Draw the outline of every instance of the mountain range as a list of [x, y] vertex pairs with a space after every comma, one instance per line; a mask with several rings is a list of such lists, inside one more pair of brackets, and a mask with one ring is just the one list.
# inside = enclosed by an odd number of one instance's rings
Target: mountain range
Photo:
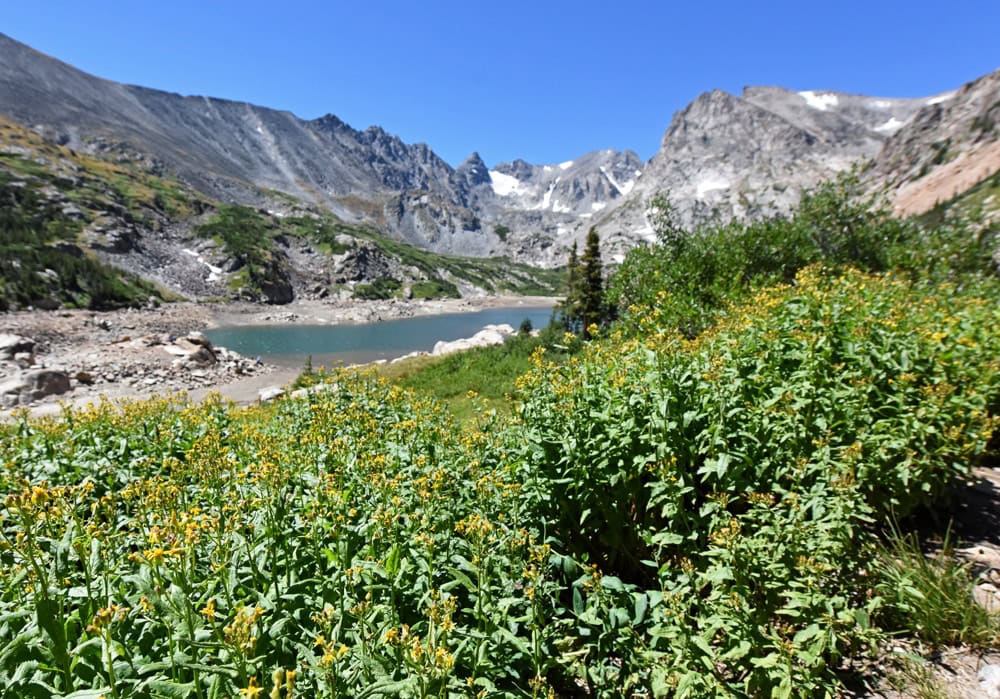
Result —
[[680, 222], [690, 226], [721, 218], [746, 218], [790, 211], [804, 191], [839, 172], [862, 166], [870, 186], [901, 198], [900, 211], [913, 212], [960, 192], [1000, 169], [997, 122], [1000, 117], [1000, 71], [947, 93], [911, 99], [872, 97], [829, 91], [794, 91], [778, 87], [746, 87], [739, 96], [712, 89], [675, 114], [654, 157], [645, 163], [632, 151], [594, 150], [564, 163], [538, 165], [519, 160], [490, 166], [475, 152], [454, 169], [425, 144], [409, 144], [376, 126], [359, 131], [332, 114], [309, 121], [288, 112], [210, 97], [186, 96], [96, 78], [0, 33], [0, 114], [58, 145], [174, 179], [209, 199], [259, 208], [279, 217], [301, 206], [329, 213], [346, 224], [369, 226], [395, 239], [432, 252], [478, 257], [505, 257], [537, 267], [561, 266], [569, 246], [596, 225], [612, 261], [654, 234], [647, 218], [650, 199], [661, 193], [669, 199]]

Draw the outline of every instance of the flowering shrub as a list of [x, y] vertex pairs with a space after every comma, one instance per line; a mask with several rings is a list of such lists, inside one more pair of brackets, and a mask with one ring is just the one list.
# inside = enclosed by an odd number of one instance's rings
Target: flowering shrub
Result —
[[939, 492], [983, 454], [994, 427], [1000, 387], [997, 305], [945, 287], [916, 289], [898, 280], [809, 268], [790, 287], [768, 289], [694, 341], [664, 330], [654, 307], [635, 319], [643, 339], [609, 337], [558, 367], [537, 351], [534, 370], [519, 380], [524, 407], [512, 421], [488, 416], [461, 428], [438, 406], [367, 375], [332, 374], [326, 390], [273, 405], [239, 409], [215, 401], [193, 407], [171, 400], [91, 408], [53, 421], [21, 421], [0, 435], [0, 694], [19, 697], [361, 697], [728, 696], [734, 693], [816, 696], [835, 691], [837, 661], [876, 638], [881, 603], [869, 571], [870, 524], [889, 511], [902, 514]]
[[645, 330], [641, 339], [614, 338], [561, 367], [536, 357], [537, 371], [520, 380], [527, 397], [519, 434], [527, 496], [563, 549], [618, 579], [617, 586], [627, 591], [606, 614], [632, 620], [627, 632], [639, 638], [630, 662], [648, 670], [629, 677], [614, 653], [606, 657], [623, 691], [648, 681], [657, 692], [701, 697], [735, 689], [752, 694], [778, 688], [812, 697], [836, 684], [831, 668], [843, 654], [870, 640], [877, 600], [871, 579], [868, 526], [928, 502], [981, 458], [995, 429], [1000, 398], [1000, 315], [995, 302], [963, 295], [951, 287], [915, 288], [901, 280], [852, 272], [833, 275], [813, 266], [798, 274], [794, 286], [762, 290], [747, 305], [730, 311], [722, 324], [692, 341], [662, 327], [659, 307], [632, 319]]

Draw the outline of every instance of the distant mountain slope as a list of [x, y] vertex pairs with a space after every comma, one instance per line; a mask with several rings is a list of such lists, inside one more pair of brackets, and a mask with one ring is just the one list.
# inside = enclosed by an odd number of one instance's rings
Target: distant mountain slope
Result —
[[997, 76], [988, 76], [954, 93], [916, 99], [878, 98], [827, 91], [793, 91], [778, 87], [747, 87], [739, 97], [717, 89], [703, 94], [674, 115], [657, 154], [645, 165], [632, 151], [596, 150], [560, 164], [530, 164], [522, 160], [490, 166], [475, 152], [454, 169], [425, 144], [409, 144], [375, 126], [359, 131], [332, 115], [305, 121], [286, 111], [206, 97], [188, 97], [93, 77], [0, 34], [0, 112], [55, 142], [135, 166], [150, 174], [172, 176], [211, 199], [272, 210], [283, 194], [333, 214], [346, 223], [364, 225], [418, 248], [475, 257], [504, 256], [536, 266], [555, 267], [563, 264], [569, 247], [597, 225], [608, 259], [614, 260], [653, 235], [647, 216], [650, 201], [660, 193], [668, 197], [681, 223], [689, 226], [719, 218], [748, 218], [790, 211], [805, 190], [842, 171], [877, 158], [868, 175], [871, 186], [891, 189], [902, 211], [913, 210], [974, 184], [996, 169]]
[[463, 296], [490, 293], [556, 294], [562, 282], [560, 273], [525, 266], [504, 258], [492, 260], [436, 254], [383, 236], [370, 226], [345, 223], [329, 213], [291, 198], [267, 195], [274, 211], [222, 204], [177, 181], [155, 175], [131, 164], [114, 162], [52, 143], [33, 131], [0, 117], [0, 310], [28, 307], [56, 308], [62, 305], [97, 308], [142, 304], [151, 299], [182, 296], [195, 299], [235, 298], [273, 303], [329, 296], [366, 298]]
[[890, 192], [900, 213], [919, 214], [971, 188], [1000, 170], [1000, 70], [966, 84], [946, 99], [930, 100], [906, 127], [892, 136], [875, 159], [869, 176]]
[[[523, 209], [523, 202], [496, 196], [487, 167], [476, 154], [455, 170], [424, 144], [409, 144], [375, 126], [359, 132], [332, 114], [307, 122], [290, 113], [239, 102], [203, 97], [191, 97], [121, 84], [91, 76], [0, 34], [0, 112], [45, 134], [54, 141], [81, 150], [135, 160], [155, 173], [169, 173], [213, 198], [257, 206], [264, 204], [259, 189], [273, 189], [327, 208], [347, 220], [368, 222], [410, 243], [432, 250], [482, 256], [506, 253], [506, 236], [483, 224], [482, 217], [499, 220], [508, 208]], [[593, 191], [587, 177], [602, 178], [600, 172], [585, 173], [578, 166], [563, 182], [562, 206], [591, 211], [621, 194], [610, 187]], [[630, 170], [642, 167], [634, 154], [625, 155]]]
[[927, 100], [876, 98], [826, 91], [795, 92], [777, 87], [747, 87], [740, 97], [718, 90], [705, 93], [675, 115], [664, 136], [660, 151], [650, 160], [631, 195], [618, 208], [608, 212], [597, 223], [608, 236], [616, 237], [624, 249], [651, 233], [646, 217], [649, 201], [660, 192], [669, 199], [681, 224], [692, 226], [717, 218], [748, 218], [790, 211], [797, 203], [802, 191], [878, 153], [884, 142], [913, 118]]

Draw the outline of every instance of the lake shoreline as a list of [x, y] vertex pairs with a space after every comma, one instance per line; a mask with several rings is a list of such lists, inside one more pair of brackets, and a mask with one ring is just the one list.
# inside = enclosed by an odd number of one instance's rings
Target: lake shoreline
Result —
[[500, 295], [457, 299], [408, 300], [398, 299], [365, 301], [359, 300], [303, 300], [280, 306], [263, 306], [246, 303], [210, 304], [206, 329], [226, 327], [279, 325], [284, 324], [325, 325], [362, 324], [416, 317], [469, 313], [498, 308], [531, 308], [554, 307], [561, 301], [561, 297]]
[[[173, 303], [154, 308], [116, 310], [101, 312], [85, 310], [23, 311], [0, 314], [0, 332], [30, 338], [35, 344], [30, 365], [19, 367], [12, 361], [0, 362], [0, 385], [16, 380], [20, 376], [43, 369], [66, 373], [70, 380], [70, 390], [42, 398], [23, 406], [34, 416], [59, 415], [63, 403], [77, 408], [100, 402], [103, 397], [113, 400], [145, 399], [184, 392], [195, 401], [214, 391], [240, 404], [255, 401], [259, 385], [281, 385], [294, 379], [298, 372], [282, 366], [251, 362], [219, 362], [206, 367], [179, 369], [169, 349], [174, 339], [224, 326], [313, 325], [352, 325], [426, 316], [473, 313], [494, 308], [537, 308], [555, 305], [560, 299], [549, 297], [494, 296], [464, 299], [363, 301], [347, 300], [300, 301], [283, 306], [263, 306], [245, 303]], [[0, 408], [0, 420], [12, 416], [13, 410]]]

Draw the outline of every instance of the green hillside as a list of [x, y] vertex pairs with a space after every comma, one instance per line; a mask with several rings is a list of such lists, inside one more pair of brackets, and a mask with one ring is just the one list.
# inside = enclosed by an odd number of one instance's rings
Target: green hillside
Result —
[[[213, 402], [189, 407], [165, 400], [67, 413], [61, 421], [21, 421], [0, 432], [0, 563], [0, 687], [17, 697], [631, 697], [836, 696], [891, 635], [918, 640], [931, 649], [947, 643], [996, 648], [1000, 624], [971, 602], [966, 569], [928, 560], [891, 533], [912, 514], [933, 505], [975, 466], [996, 458], [1000, 381], [1000, 285], [982, 250], [941, 258], [942, 245], [969, 243], [961, 226], [932, 229], [851, 204], [825, 188], [794, 217], [763, 228], [731, 226], [699, 232], [706, 242], [722, 235], [730, 249], [687, 249], [663, 229], [660, 244], [633, 254], [612, 282], [620, 316], [581, 348], [556, 337], [540, 338], [523, 362], [509, 413], [488, 409], [460, 423], [429, 392], [446, 380], [437, 376], [412, 393], [370, 373], [337, 373], [307, 396], [244, 409]], [[715, 259], [698, 284], [683, 285], [684, 260]], [[524, 338], [510, 353], [524, 356]]]
[[371, 227], [344, 223], [331, 214], [274, 193], [266, 194], [297, 210], [294, 216], [273, 215], [257, 208], [218, 203], [175, 181], [152, 173], [142, 162], [118, 162], [89, 156], [52, 143], [32, 131], [0, 117], [0, 250], [3, 275], [0, 284], [0, 309], [61, 306], [101, 309], [143, 304], [149, 297], [167, 301], [180, 294], [158, 287], [113, 264], [115, 254], [98, 255], [95, 247], [116, 248], [100, 231], [120, 229], [137, 231], [140, 255], [142, 236], [160, 236], [166, 229], [186, 231], [190, 245], [202, 238], [212, 238], [236, 270], [226, 278], [229, 297], [261, 300], [290, 297], [294, 272], [282, 248], [300, 241], [314, 245], [330, 266], [333, 257], [366, 245], [373, 245], [388, 259], [409, 272], [399, 278], [373, 279], [354, 290], [358, 298], [386, 298], [402, 295], [405, 284], [414, 298], [458, 297], [460, 284], [494, 294], [559, 294], [561, 274], [501, 259], [472, 258], [435, 254], [389, 238]]

